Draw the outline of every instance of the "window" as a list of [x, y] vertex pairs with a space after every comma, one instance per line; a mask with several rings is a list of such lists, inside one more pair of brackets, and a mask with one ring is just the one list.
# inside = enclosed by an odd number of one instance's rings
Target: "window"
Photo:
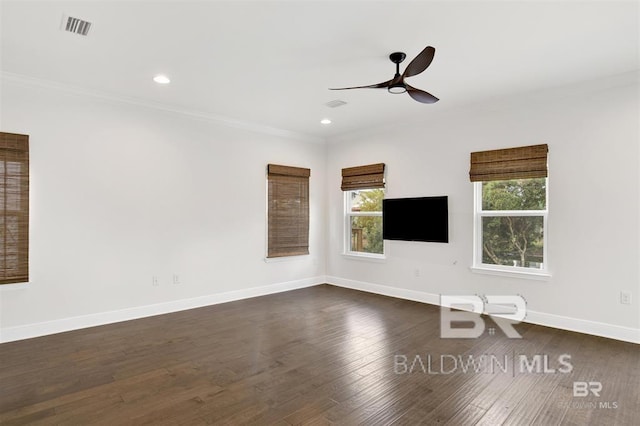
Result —
[[360, 253], [383, 254], [382, 223], [382, 200], [384, 196], [384, 189], [364, 189], [364, 190], [345, 191], [346, 219], [346, 228], [347, 232], [346, 251], [349, 252]]
[[309, 255], [309, 183], [310, 169], [269, 164], [268, 169], [268, 216], [267, 257], [270, 258], [301, 255]]
[[476, 183], [477, 200], [476, 215], [476, 230], [480, 245], [477, 249], [478, 263], [482, 265], [503, 266], [541, 270], [545, 270], [545, 244], [547, 213], [546, 202], [547, 178], [483, 182]]
[[28, 136], [0, 132], [0, 210], [2, 214], [0, 221], [0, 284], [20, 283], [29, 281], [29, 264], [28, 260], [29, 244], [29, 147]]
[[382, 202], [384, 195], [384, 170], [386, 166], [382, 163], [342, 169], [342, 183], [341, 188], [345, 194], [345, 254], [373, 257], [384, 257], [384, 245], [382, 235]]
[[547, 224], [548, 208], [547, 145], [472, 153], [471, 180], [475, 182], [475, 229], [474, 268], [497, 271], [523, 273], [535, 275], [547, 275]]

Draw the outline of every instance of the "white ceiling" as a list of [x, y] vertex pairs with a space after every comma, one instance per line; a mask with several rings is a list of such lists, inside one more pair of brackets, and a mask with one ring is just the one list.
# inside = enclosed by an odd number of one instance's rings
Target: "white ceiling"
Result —
[[[533, 1], [445, 1], [382, 2], [364, 1], [253, 1], [106, 1], [21, 1], [2, 1], [1, 54], [3, 72], [42, 79], [110, 94], [323, 138], [399, 120], [415, 120], [449, 108], [492, 101], [502, 97], [639, 70], [639, 3], [635, 1]], [[407, 82], [442, 99], [432, 106], [415, 102], [407, 95], [391, 95], [381, 88], [333, 92], [327, 88], [372, 84], [391, 79], [395, 67], [387, 58], [394, 50], [408, 53], [403, 67], [428, 44], [436, 48], [435, 60], [427, 70]], [[59, 31], [63, 13], [93, 22], [88, 38]], [[165, 73], [173, 80], [169, 86], [159, 86], [151, 80], [156, 73]], [[332, 110], [323, 104], [338, 98], [349, 104]], [[334, 120], [329, 127], [318, 123], [324, 116]]]

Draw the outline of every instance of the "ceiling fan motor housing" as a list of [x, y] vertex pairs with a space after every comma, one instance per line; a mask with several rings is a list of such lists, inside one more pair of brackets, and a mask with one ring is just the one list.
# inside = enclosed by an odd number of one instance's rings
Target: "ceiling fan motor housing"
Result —
[[389, 59], [394, 63], [398, 64], [404, 61], [406, 57], [406, 54], [403, 52], [395, 52], [389, 55]]

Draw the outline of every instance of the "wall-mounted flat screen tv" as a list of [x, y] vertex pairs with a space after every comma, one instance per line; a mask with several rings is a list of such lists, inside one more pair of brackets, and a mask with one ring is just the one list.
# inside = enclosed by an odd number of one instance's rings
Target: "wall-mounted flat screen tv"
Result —
[[383, 214], [383, 239], [388, 240], [418, 241], [448, 243], [448, 196], [439, 196], [437, 197], [403, 198], [393, 199], [384, 199], [382, 208]]

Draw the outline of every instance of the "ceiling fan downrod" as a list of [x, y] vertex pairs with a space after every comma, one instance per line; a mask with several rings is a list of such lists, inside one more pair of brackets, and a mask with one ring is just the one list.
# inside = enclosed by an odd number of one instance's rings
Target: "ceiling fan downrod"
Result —
[[389, 59], [396, 64], [396, 71], [395, 75], [393, 79], [390, 83], [388, 87], [388, 92], [394, 94], [401, 94], [407, 91], [406, 87], [399, 72], [399, 67], [400, 63], [404, 61], [407, 55], [403, 52], [395, 52], [389, 55]]

